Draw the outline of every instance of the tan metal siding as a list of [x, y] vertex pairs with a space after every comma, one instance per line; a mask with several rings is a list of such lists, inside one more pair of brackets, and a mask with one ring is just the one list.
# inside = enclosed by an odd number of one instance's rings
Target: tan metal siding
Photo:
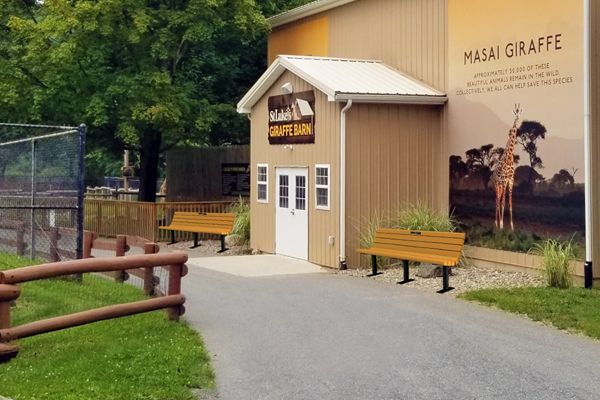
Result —
[[593, 256], [593, 276], [600, 279], [600, 201], [597, 200], [600, 198], [600, 97], [600, 2], [592, 0], [591, 5], [591, 95], [591, 136], [593, 155], [591, 162], [592, 182], [592, 196], [594, 200], [593, 204], [592, 215], [593, 225], [592, 230]]
[[441, 90], [446, 90], [446, 0], [360, 0], [321, 14], [330, 16], [330, 34], [329, 53], [331, 57], [339, 57], [379, 59]]
[[[303, 80], [288, 71], [284, 73], [261, 100], [252, 108], [251, 139], [252, 188], [251, 205], [252, 209], [251, 226], [251, 246], [267, 253], [275, 253], [275, 166], [307, 166], [309, 195], [308, 203], [309, 217], [309, 261], [321, 265], [334, 267], [338, 266], [339, 216], [339, 118], [340, 108], [339, 104], [327, 101], [326, 96]], [[281, 86], [287, 82], [291, 82], [296, 92], [311, 90], [315, 90], [315, 144], [293, 145], [293, 150], [284, 149], [282, 145], [269, 145], [267, 136], [268, 124], [267, 100], [269, 96], [281, 94]], [[315, 209], [314, 164], [331, 164], [331, 210], [327, 211]], [[257, 164], [269, 163], [268, 205], [256, 201]], [[328, 236], [335, 236], [335, 245], [328, 244]]]
[[439, 183], [448, 178], [443, 164], [448, 162], [442, 148], [442, 107], [428, 106], [403, 106], [356, 104], [348, 111], [347, 132], [347, 186], [346, 190], [347, 208], [347, 262], [349, 267], [367, 266], [367, 261], [355, 252], [359, 245], [359, 231], [365, 231], [364, 217], [371, 218], [378, 209], [380, 213], [391, 209], [404, 202], [416, 203], [421, 202], [437, 209], [448, 206], [446, 186]]
[[360, 0], [355, 2], [308, 17], [274, 29], [275, 33], [324, 17], [329, 17], [329, 35], [328, 56], [337, 57], [381, 60], [443, 91], [447, 91], [447, 0]]

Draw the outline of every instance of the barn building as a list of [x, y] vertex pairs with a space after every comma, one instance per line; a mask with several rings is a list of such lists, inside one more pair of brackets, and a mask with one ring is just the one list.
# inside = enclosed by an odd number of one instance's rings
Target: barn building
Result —
[[[332, 268], [366, 266], [368, 261], [357, 254], [360, 232], [374, 215], [402, 204], [423, 203], [436, 210], [457, 208], [460, 220], [493, 227], [496, 184], [515, 188], [514, 219], [516, 229], [539, 230], [550, 235], [581, 231], [586, 237], [588, 262], [600, 257], [600, 210], [592, 198], [598, 198], [598, 117], [600, 109], [598, 61], [600, 6], [588, 0], [576, 5], [566, 0], [521, 2], [492, 0], [483, 7], [476, 0], [320, 0], [271, 18], [268, 48], [269, 67], [238, 104], [238, 111], [251, 119], [251, 246], [264, 252], [294, 257]], [[527, 254], [474, 245], [468, 247], [475, 264], [515, 270], [534, 266], [535, 260]], [[491, 176], [498, 167], [514, 171], [509, 182]], [[544, 134], [524, 131], [532, 120], [544, 128]], [[535, 9], [536, 21], [532, 22], [525, 9], [515, 17], [514, 8]], [[514, 152], [516, 162], [506, 165], [505, 151]], [[593, 264], [593, 276], [600, 278], [600, 260]], [[577, 276], [584, 277], [583, 262], [575, 268]], [[574, 208], [575, 199], [584, 199], [581, 208]], [[504, 229], [509, 226], [507, 200]], [[550, 207], [565, 204], [559, 212]], [[518, 136], [511, 140], [511, 126]], [[462, 175], [455, 165], [466, 168]]]

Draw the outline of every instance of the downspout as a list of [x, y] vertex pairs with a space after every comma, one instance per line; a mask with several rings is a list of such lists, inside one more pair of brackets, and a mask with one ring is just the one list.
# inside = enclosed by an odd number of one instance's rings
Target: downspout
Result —
[[591, 26], [590, 0], [584, 0], [584, 47], [583, 51], [584, 55], [584, 143], [585, 181], [585, 212], [586, 260], [584, 266], [584, 279], [586, 288], [591, 288], [593, 284], [592, 251], [593, 244], [592, 239], [593, 230], [592, 207], [592, 167], [591, 163], [592, 159], [591, 126]]
[[348, 100], [347, 104], [341, 111], [340, 159], [340, 257], [340, 263], [339, 270], [347, 270], [346, 259], [345, 239], [346, 223], [346, 197], [345, 193], [346, 181], [346, 113], [352, 106], [352, 100]]

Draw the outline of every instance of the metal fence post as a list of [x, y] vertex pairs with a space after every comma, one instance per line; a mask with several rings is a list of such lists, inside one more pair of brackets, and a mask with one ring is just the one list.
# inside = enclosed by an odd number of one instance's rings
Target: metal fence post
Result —
[[79, 152], [78, 169], [79, 173], [78, 192], [77, 217], [77, 259], [83, 259], [84, 235], [84, 207], [85, 185], [85, 152], [86, 130], [85, 124], [81, 124], [78, 129], [79, 137], [78, 147]]
[[36, 193], [36, 141], [34, 138], [31, 142], [31, 225], [30, 229], [31, 239], [30, 258], [33, 260], [35, 257], [35, 252], [36, 248], [35, 243], [35, 215]]

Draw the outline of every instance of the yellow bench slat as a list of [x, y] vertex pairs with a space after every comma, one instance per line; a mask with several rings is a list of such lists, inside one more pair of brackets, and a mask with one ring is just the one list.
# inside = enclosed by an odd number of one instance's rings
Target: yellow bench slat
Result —
[[431, 255], [420, 253], [401, 252], [387, 251], [380, 251], [379, 249], [371, 250], [360, 249], [356, 252], [363, 254], [373, 255], [380, 256], [405, 260], [421, 262], [425, 262], [437, 265], [449, 265], [453, 266], [457, 263], [460, 258], [460, 254], [455, 257], [450, 257]]

